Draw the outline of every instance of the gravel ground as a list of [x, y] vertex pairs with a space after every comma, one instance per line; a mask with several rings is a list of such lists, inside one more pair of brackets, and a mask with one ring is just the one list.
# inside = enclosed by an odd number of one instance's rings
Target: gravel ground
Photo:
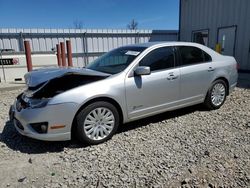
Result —
[[15, 130], [12, 123], [8, 121], [8, 110], [15, 97], [22, 90], [0, 91], [0, 187], [250, 187], [250, 89], [237, 88], [229, 97], [221, 109], [213, 111], [207, 111], [199, 105], [159, 115], [121, 126], [118, 133], [106, 143], [94, 146], [84, 146], [76, 141], [60, 142], [42, 142], [20, 136]]

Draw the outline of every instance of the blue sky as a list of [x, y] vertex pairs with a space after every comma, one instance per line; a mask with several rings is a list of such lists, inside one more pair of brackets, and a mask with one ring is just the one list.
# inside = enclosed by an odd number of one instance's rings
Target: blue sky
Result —
[[178, 29], [179, 11], [179, 0], [0, 0], [0, 28], [74, 28], [73, 24], [75, 21], [82, 22], [83, 28], [126, 28], [127, 24], [134, 18], [139, 24], [138, 29]]

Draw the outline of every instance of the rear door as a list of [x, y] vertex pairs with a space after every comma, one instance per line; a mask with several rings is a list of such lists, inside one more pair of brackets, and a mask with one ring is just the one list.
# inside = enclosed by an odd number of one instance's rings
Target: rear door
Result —
[[214, 69], [211, 57], [205, 52], [199, 48], [191, 46], [178, 46], [179, 62], [181, 78], [180, 83], [180, 97], [183, 103], [190, 103], [194, 102], [201, 101], [203, 100], [205, 96], [213, 77]]

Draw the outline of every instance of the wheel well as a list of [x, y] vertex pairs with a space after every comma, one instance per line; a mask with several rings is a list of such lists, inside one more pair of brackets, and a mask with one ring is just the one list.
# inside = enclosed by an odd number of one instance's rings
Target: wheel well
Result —
[[224, 77], [220, 77], [218, 78], [214, 81], [219, 80], [223, 80], [226, 84], [227, 88], [226, 91], [227, 93], [225, 94], [229, 95], [229, 84], [228, 80]]
[[107, 97], [98, 97], [100, 98], [96, 98], [92, 99], [81, 106], [80, 108], [75, 115], [74, 118], [71, 128], [71, 137], [74, 136], [73, 133], [75, 131], [76, 117], [79, 112], [84, 108], [90, 104], [95, 103], [93, 102], [103, 101], [108, 102], [115, 106], [118, 111], [120, 119], [120, 123], [124, 122], [123, 121], [123, 114], [122, 110], [120, 106], [114, 99]]

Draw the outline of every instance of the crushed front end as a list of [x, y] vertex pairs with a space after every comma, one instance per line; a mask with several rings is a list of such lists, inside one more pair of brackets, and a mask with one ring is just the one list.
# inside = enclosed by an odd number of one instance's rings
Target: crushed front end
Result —
[[11, 107], [10, 112], [10, 117], [13, 121], [16, 129], [22, 135], [41, 140], [54, 141], [71, 140], [71, 130], [72, 120], [75, 114], [75, 109], [77, 109], [77, 104], [71, 103], [65, 103], [54, 105], [47, 105], [47, 101], [50, 99], [41, 99], [40, 101], [37, 99], [27, 98], [23, 92], [22, 94], [17, 97], [14, 103]]
[[[21, 134], [33, 138], [40, 140], [52, 141], [56, 141], [71, 140], [71, 128], [73, 120], [78, 108], [78, 104], [66, 101], [63, 101], [57, 104], [51, 104], [49, 103], [52, 98], [66, 91], [107, 77], [106, 75], [87, 75], [83, 73], [75, 72], [66, 72], [63, 69], [63, 74], [55, 74], [54, 78], [51, 74], [49, 79], [38, 82], [34, 80], [35, 76], [32, 76], [29, 72], [25, 79], [27, 85], [27, 89], [17, 97], [14, 103], [10, 108], [9, 114], [11, 120], [13, 120], [16, 130]], [[40, 75], [39, 80], [41, 76], [46, 76], [45, 73]], [[32, 74], [35, 74], [40, 72], [36, 72]]]

